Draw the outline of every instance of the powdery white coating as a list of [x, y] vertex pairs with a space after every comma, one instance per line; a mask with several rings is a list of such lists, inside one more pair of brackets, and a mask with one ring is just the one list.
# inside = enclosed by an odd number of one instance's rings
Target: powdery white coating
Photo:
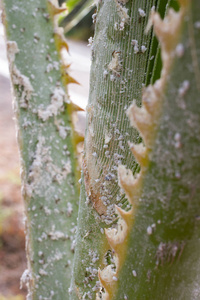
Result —
[[184, 82], [182, 83], [180, 89], [179, 87], [178, 93], [180, 97], [184, 97], [184, 96], [189, 89], [190, 85], [190, 82], [188, 80], [184, 80], [186, 81], [182, 81]]
[[174, 137], [174, 138], [176, 142], [180, 141], [181, 137], [180, 133], [176, 133]]
[[39, 274], [42, 276], [47, 276], [48, 274], [45, 270], [41, 268], [40, 270], [39, 268]]
[[125, 24], [128, 23], [130, 18], [128, 14], [128, 9], [123, 5], [128, 1], [123, 1], [123, 0], [121, 1], [115, 0], [116, 5], [118, 14], [121, 19], [121, 20], [120, 24], [116, 23], [115, 23], [114, 27], [115, 25], [115, 30], [124, 30]]
[[122, 63], [120, 55], [120, 52], [114, 51], [112, 55], [112, 59], [108, 66], [108, 69], [113, 72], [113, 74], [118, 76], [120, 75], [120, 71], [122, 67], [122, 66], [121, 62]]
[[[181, 138], [181, 137], [180, 133], [177, 132], [174, 137], [175, 143], [174, 145], [176, 149], [178, 149], [182, 147]], [[177, 175], [180, 173], [175, 174]], [[176, 177], [177, 179], [177, 176]]]
[[56, 87], [51, 97], [51, 104], [45, 109], [43, 109], [43, 105], [40, 106], [38, 110], [38, 117], [44, 121], [48, 120], [49, 118], [53, 116], [57, 116], [59, 112], [63, 111], [64, 107], [64, 103], [68, 102], [67, 101], [67, 98], [65, 93], [63, 89], [60, 87]]
[[[89, 249], [88, 256], [90, 259], [89, 266], [84, 270], [86, 270], [86, 274], [84, 280], [84, 286], [87, 287], [91, 288], [91, 280], [94, 280], [98, 273], [98, 269], [96, 267], [96, 262], [100, 261], [99, 260], [99, 256], [96, 251]], [[94, 291], [98, 291], [100, 286], [99, 283], [99, 281], [96, 281], [96, 283], [94, 287], [91, 289]]]
[[59, 126], [58, 128], [60, 137], [63, 139], [65, 139], [67, 136], [66, 128], [63, 126]]
[[105, 132], [105, 144], [108, 144], [112, 138], [112, 134], [107, 132], [106, 134]]
[[123, 151], [125, 151], [125, 149], [123, 145], [123, 142], [121, 141], [119, 141], [119, 148]]
[[147, 233], [148, 235], [152, 235], [153, 231], [151, 226], [148, 226], [147, 229]]
[[110, 80], [113, 81], [115, 81], [115, 77], [116, 79], [115, 75], [111, 74], [110, 76]]
[[146, 46], [142, 45], [141, 48], [142, 53], [145, 53], [147, 49]]
[[138, 10], [139, 14], [141, 17], [145, 17], [146, 15], [145, 11], [143, 9], [139, 8]]
[[46, 216], [52, 215], [50, 214], [52, 213], [51, 209], [50, 209], [46, 206], [44, 206], [44, 211]]
[[194, 26], [196, 29], [200, 29], [200, 21], [196, 21], [198, 22], [195, 22]]
[[67, 204], [67, 216], [70, 217], [71, 216], [73, 211], [73, 207], [71, 203], [69, 201]]
[[53, 240], [57, 240], [65, 238], [68, 238], [68, 236], [66, 236], [63, 232], [59, 231], [52, 231], [48, 233], [48, 234], [52, 241]]
[[64, 177], [65, 179], [67, 175], [71, 173], [72, 169], [71, 171], [71, 164], [70, 160], [66, 160], [68, 161], [63, 164], [63, 169], [62, 173]]
[[137, 273], [134, 269], [132, 272], [132, 273], [134, 277], [137, 277]]
[[88, 40], [88, 46], [87, 44], [88, 47], [92, 46], [93, 42], [93, 37], [90, 37]]
[[17, 44], [15, 41], [8, 41], [7, 44], [7, 51], [8, 55], [9, 65], [11, 76], [12, 81], [14, 86], [17, 86], [19, 97], [19, 103], [20, 107], [24, 108], [28, 108], [29, 100], [31, 99], [33, 91], [33, 88], [30, 82], [29, 78], [22, 74], [21, 73], [17, 68], [14, 63], [15, 59], [15, 56], [19, 51]]
[[108, 71], [106, 70], [104, 70], [103, 75], [104, 79], [107, 77], [108, 73]]
[[119, 25], [118, 29], [121, 31], [124, 30], [125, 24], [125, 19], [123, 18]]
[[38, 195], [44, 196], [43, 191], [43, 185], [47, 185], [51, 186], [53, 181], [57, 181], [60, 185], [63, 181], [71, 171], [71, 164], [70, 160], [64, 161], [62, 163], [62, 169], [54, 164], [51, 157], [50, 152], [50, 148], [46, 146], [46, 140], [44, 136], [39, 136], [33, 161], [28, 176], [29, 180], [29, 184], [27, 183], [25, 187], [25, 191], [28, 197], [31, 197], [33, 192]]
[[62, 119], [60, 120], [56, 118], [54, 119], [54, 123], [58, 131], [60, 136], [62, 139], [66, 139], [67, 136], [71, 129], [70, 127], [66, 126], [64, 126], [65, 124]]
[[176, 47], [175, 52], [176, 50], [176, 54], [178, 57], [182, 57], [184, 54], [184, 48], [183, 44], [178, 44]]
[[46, 68], [46, 72], [48, 73], [55, 69], [55, 70], [59, 70], [59, 62], [55, 61], [50, 63], [49, 63]]
[[131, 43], [134, 47], [134, 52], [136, 55], [139, 51], [138, 41], [136, 40], [132, 40]]
[[93, 23], [95, 24], [96, 22], [97, 13], [94, 13], [92, 16]]
[[20, 280], [20, 289], [22, 289], [24, 284], [26, 284], [27, 288], [28, 287], [30, 280], [31, 282], [32, 276], [31, 271], [28, 269], [26, 269], [23, 273]]

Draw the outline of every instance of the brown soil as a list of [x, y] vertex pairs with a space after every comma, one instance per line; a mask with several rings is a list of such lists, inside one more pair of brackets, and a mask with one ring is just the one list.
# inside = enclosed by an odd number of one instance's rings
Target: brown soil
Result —
[[[16, 141], [16, 137], [12, 111], [10, 87], [9, 80], [1, 75], [0, 78], [0, 299], [10, 299], [11, 296], [21, 295], [20, 299], [25, 299], [26, 289], [25, 287], [20, 290], [20, 278], [26, 266], [24, 230], [23, 219], [23, 203], [21, 198], [20, 187], [19, 164], [19, 156]], [[3, 296], [6, 298], [1, 298]]]

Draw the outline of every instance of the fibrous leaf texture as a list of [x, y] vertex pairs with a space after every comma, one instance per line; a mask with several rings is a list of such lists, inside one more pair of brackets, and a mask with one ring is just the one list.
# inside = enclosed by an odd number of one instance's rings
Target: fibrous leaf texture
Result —
[[[83, 177], [76, 251], [70, 299], [196, 299], [200, 298], [199, 273], [199, 216], [200, 212], [199, 193], [199, 154], [200, 136], [199, 132], [200, 118], [198, 101], [200, 96], [199, 66], [200, 62], [199, 51], [200, 44], [199, 17], [200, 2], [196, 1], [180, 0], [175, 3], [170, 1], [163, 20], [155, 9], [163, 5], [151, 1], [131, 2], [108, 1], [98, 4], [97, 24], [93, 47], [93, 63], [91, 73], [90, 101], [88, 107], [87, 128]], [[148, 77], [155, 76], [156, 64], [152, 75], [145, 73], [153, 68], [147, 64], [152, 50], [152, 32], [144, 33], [145, 28], [149, 29], [152, 25], [160, 46], [162, 65], [160, 78], [150, 85], [143, 87]], [[100, 22], [106, 19], [105, 26]]]

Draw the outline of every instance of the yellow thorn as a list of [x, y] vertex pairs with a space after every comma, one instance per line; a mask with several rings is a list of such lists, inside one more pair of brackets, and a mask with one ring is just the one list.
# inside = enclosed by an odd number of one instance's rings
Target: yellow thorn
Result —
[[65, 65], [63, 65], [64, 69], [66, 69], [70, 68], [71, 64], [72, 63]]
[[77, 131], [74, 130], [74, 134], [73, 139], [74, 137], [74, 143], [76, 147], [79, 143], [84, 141], [84, 136], [80, 135]]
[[64, 36], [63, 31], [60, 27], [58, 28], [54, 31], [54, 36], [56, 45], [59, 50], [62, 50], [60, 49], [64, 48], [68, 51], [69, 49], [68, 44]]
[[191, 2], [190, 0], [179, 0], [177, 1], [181, 4], [180, 5], [188, 7], [186, 6], [188, 6], [192, 3]]
[[73, 112], [79, 111], [83, 111], [85, 110], [76, 104], [72, 102], [71, 102], [67, 105], [70, 107], [70, 111]]
[[72, 77], [70, 76], [66, 69], [67, 69], [69, 65], [68, 66], [64, 65], [61, 66], [61, 71], [63, 78], [63, 82], [66, 86], [67, 85], [71, 83], [77, 84], [80, 85], [80, 83]]
[[81, 84], [77, 81], [66, 72], [64, 73], [63, 74], [63, 80], [65, 85], [67, 85], [71, 83], [78, 84], [79, 85]]
[[57, 5], [56, 4], [53, 0], [48, 0], [48, 2], [50, 13], [53, 17], [54, 16], [63, 12], [67, 10], [67, 8], [65, 7], [60, 7]]

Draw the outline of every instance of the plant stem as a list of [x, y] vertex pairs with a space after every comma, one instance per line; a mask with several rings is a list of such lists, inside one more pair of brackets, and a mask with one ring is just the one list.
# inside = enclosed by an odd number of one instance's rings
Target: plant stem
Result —
[[[77, 170], [72, 139], [71, 117], [69, 113], [71, 105], [62, 82], [67, 79], [61, 76], [61, 58], [56, 50], [67, 46], [59, 33], [58, 28], [54, 28], [52, 16], [55, 12], [51, 2], [35, 0], [31, 1], [12, 0], [4, 2], [4, 22], [6, 30], [8, 54], [14, 97], [14, 109], [18, 134], [18, 140], [21, 159], [22, 191], [25, 203], [26, 221], [26, 240], [28, 267], [21, 279], [29, 286], [29, 293], [27, 299], [67, 299], [74, 248], [74, 237], [77, 217], [78, 187], [76, 183]], [[56, 48], [54, 38], [56, 39]]]

